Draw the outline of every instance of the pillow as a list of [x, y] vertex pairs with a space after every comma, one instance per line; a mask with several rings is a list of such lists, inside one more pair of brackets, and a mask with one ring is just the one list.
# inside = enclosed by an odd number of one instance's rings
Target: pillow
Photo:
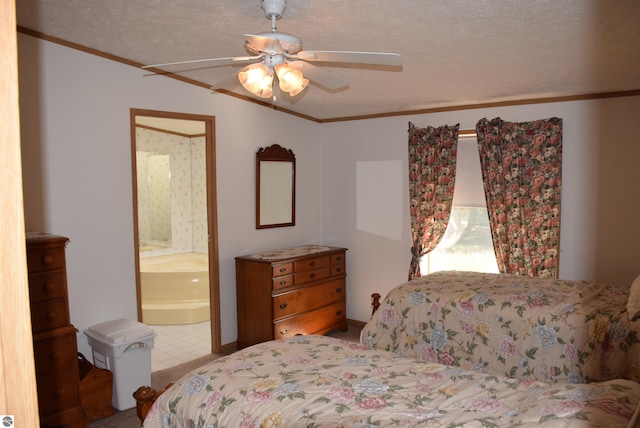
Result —
[[640, 316], [640, 275], [638, 275], [630, 287], [628, 300], [627, 307], [628, 312], [630, 321], [634, 320]]

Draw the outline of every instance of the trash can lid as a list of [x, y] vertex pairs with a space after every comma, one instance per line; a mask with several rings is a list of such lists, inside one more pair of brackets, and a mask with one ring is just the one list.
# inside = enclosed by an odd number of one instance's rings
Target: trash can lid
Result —
[[98, 324], [88, 328], [84, 333], [88, 336], [105, 343], [116, 344], [128, 342], [135, 342], [142, 339], [146, 339], [155, 336], [155, 332], [145, 324], [136, 321], [125, 319], [119, 319]]

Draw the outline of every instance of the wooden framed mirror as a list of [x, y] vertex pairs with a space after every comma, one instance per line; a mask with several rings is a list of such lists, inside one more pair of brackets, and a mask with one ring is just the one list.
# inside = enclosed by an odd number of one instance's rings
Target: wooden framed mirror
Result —
[[260, 148], [256, 154], [256, 229], [295, 226], [295, 156], [292, 150], [284, 148], [277, 144], [264, 148]]

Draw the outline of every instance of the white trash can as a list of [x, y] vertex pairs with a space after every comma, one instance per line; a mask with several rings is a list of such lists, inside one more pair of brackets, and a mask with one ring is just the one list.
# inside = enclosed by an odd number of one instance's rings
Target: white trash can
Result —
[[151, 384], [151, 352], [156, 334], [153, 330], [144, 324], [136, 321], [125, 319], [119, 319], [91, 326], [84, 332], [92, 349], [94, 365], [100, 368], [107, 369], [113, 373], [113, 383], [112, 406], [118, 410], [125, 410], [137, 406], [132, 394], [141, 386]]

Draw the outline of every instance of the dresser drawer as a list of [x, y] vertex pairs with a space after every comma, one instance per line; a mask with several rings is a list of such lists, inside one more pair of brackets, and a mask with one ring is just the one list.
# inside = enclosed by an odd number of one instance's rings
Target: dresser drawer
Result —
[[238, 350], [257, 343], [299, 334], [323, 334], [334, 328], [347, 329], [346, 316], [346, 277], [345, 248], [316, 245], [304, 245], [298, 247], [272, 250], [263, 253], [236, 257], [236, 307], [238, 332], [237, 343]]
[[77, 330], [70, 324], [65, 259], [65, 247], [69, 241], [67, 237], [37, 232], [27, 232], [26, 243], [31, 319], [35, 370], [40, 421], [41, 426], [82, 428], [87, 426], [87, 416], [80, 403], [77, 344]]
[[346, 274], [346, 266], [345, 253], [340, 253], [331, 255], [331, 275], [334, 276]]
[[51, 249], [32, 250], [27, 253], [27, 263], [29, 272], [34, 272], [38, 271], [60, 269], [65, 266], [65, 254], [63, 249], [49, 248]]
[[331, 275], [331, 268], [328, 266], [323, 268], [309, 271], [301, 272], [296, 272], [294, 276], [294, 281], [296, 285], [302, 284], [322, 279], [327, 278]]
[[301, 312], [312, 310], [316, 308], [322, 307], [334, 302], [345, 300], [346, 291], [344, 278], [342, 279], [322, 284], [301, 289], [274, 296], [273, 303], [274, 319], [276, 320], [297, 314]]
[[344, 274], [346, 273], [346, 269], [344, 264], [340, 265], [332, 265], [331, 268], [331, 276], [335, 276]]
[[75, 405], [79, 402], [79, 397], [77, 383], [77, 378], [78, 374], [73, 371], [68, 371], [55, 376], [43, 379], [38, 379], [37, 390], [40, 413], [43, 415], [59, 409]]
[[59, 372], [74, 369], [77, 365], [76, 336], [75, 328], [67, 334], [38, 340], [34, 344], [35, 361], [36, 377], [42, 377], [49, 376]]
[[42, 303], [32, 304], [31, 309], [32, 329], [34, 333], [50, 329], [63, 327], [69, 324], [69, 319], [67, 305], [66, 301], [62, 300], [58, 300], [54, 301], [49, 301]]
[[67, 294], [65, 284], [65, 275], [63, 270], [57, 270], [59, 271], [37, 273], [39, 274], [29, 274], [29, 293], [31, 302], [37, 302], [59, 298], [64, 298]]
[[331, 257], [331, 264], [345, 264], [345, 253], [336, 253], [338, 254], [333, 254]]
[[277, 278], [273, 278], [272, 282], [272, 286], [273, 290], [277, 290], [293, 286], [294, 284], [294, 276], [292, 275], [288, 275], [286, 276], [282, 276]]
[[288, 338], [299, 334], [304, 335], [322, 333], [326, 332], [333, 327], [346, 322], [346, 313], [345, 302], [343, 301], [310, 312], [306, 312], [297, 316], [284, 319], [280, 321], [274, 322], [274, 339], [281, 339]]
[[294, 263], [294, 270], [296, 273], [329, 266], [331, 262], [331, 256], [321, 256], [323, 257], [318, 257], [296, 261]]
[[294, 269], [293, 263], [285, 263], [287, 264], [275, 265], [272, 268], [272, 277], [277, 277], [285, 275], [289, 275], [293, 273]]

